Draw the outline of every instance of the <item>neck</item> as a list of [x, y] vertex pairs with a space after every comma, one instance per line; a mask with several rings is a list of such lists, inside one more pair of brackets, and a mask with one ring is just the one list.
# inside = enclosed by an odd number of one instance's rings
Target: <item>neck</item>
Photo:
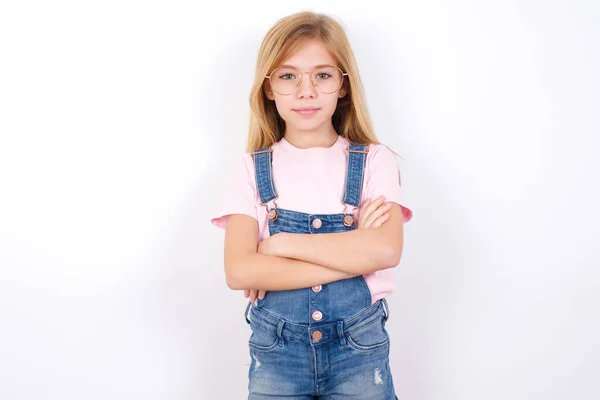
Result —
[[287, 126], [284, 137], [287, 141], [296, 147], [301, 148], [323, 147], [327, 148], [333, 146], [338, 139], [339, 136], [330, 122], [329, 124], [325, 124], [317, 129], [310, 131], [301, 131]]

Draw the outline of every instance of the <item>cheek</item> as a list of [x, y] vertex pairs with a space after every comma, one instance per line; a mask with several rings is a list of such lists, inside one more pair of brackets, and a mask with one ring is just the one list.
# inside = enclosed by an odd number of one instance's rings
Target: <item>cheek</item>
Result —
[[323, 109], [325, 111], [330, 115], [333, 115], [336, 109], [337, 105], [337, 97], [332, 97], [326, 102], [324, 102]]
[[337, 105], [337, 99], [333, 98], [331, 99], [327, 99], [327, 101], [324, 101], [320, 103], [322, 109], [321, 112], [321, 118], [330, 119], [333, 115], [336, 109]]
[[277, 99], [275, 102], [277, 110], [280, 116], [286, 121], [289, 119], [290, 115], [293, 111], [291, 109], [292, 107], [288, 104], [289, 102], [284, 99]]
[[290, 108], [286, 106], [285, 102], [284, 102], [280, 100], [276, 100], [275, 102], [275, 106], [277, 109], [277, 111], [279, 114], [284, 120], [288, 118], [286, 111], [286, 110]]

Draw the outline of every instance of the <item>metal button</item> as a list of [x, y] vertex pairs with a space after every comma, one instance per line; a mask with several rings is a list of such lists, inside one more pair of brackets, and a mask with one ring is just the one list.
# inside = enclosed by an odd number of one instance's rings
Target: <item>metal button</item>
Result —
[[322, 338], [322, 333], [319, 331], [314, 331], [312, 334], [312, 336], [313, 340], [318, 341]]
[[317, 285], [319, 286], [313, 286], [312, 288], [313, 292], [316, 292], [317, 293], [321, 291], [322, 289], [322, 285]]
[[319, 229], [322, 225], [322, 221], [318, 218], [317, 218], [313, 220], [312, 225], [315, 229]]
[[312, 318], [317, 321], [319, 321], [321, 320], [323, 316], [321, 312], [320, 311], [316, 311], [312, 313]]
[[348, 227], [349, 227], [353, 224], [354, 220], [353, 216], [349, 215], [345, 215], [343, 219], [343, 224]]
[[273, 221], [275, 221], [277, 219], [278, 215], [277, 211], [274, 209], [268, 212], [268, 218]]

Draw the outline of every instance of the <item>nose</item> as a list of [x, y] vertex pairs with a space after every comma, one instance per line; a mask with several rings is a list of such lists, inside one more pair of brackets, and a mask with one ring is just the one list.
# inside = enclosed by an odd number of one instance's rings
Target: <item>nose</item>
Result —
[[[311, 72], [305, 72], [301, 74], [301, 79], [300, 84], [297, 90], [297, 94], [298, 98], [310, 97], [311, 98], [315, 97], [317, 92], [316, 87], [313, 82], [311, 78]], [[307, 74], [307, 76], [303, 75]]]

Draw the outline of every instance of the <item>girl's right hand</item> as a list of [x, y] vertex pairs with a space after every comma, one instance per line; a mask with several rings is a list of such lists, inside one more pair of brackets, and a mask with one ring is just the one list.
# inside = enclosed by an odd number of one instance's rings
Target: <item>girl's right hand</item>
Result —
[[391, 208], [391, 202], [384, 203], [384, 196], [381, 196], [372, 202], [370, 198], [366, 199], [359, 209], [359, 214], [358, 229], [367, 228], [377, 228], [383, 225], [389, 218], [389, 212]]
[[253, 303], [255, 302], [256, 298], [260, 298], [258, 299], [263, 300], [266, 294], [266, 290], [250, 289], [245, 289], [244, 292], [244, 297], [248, 298], [249, 296], [249, 301]]

